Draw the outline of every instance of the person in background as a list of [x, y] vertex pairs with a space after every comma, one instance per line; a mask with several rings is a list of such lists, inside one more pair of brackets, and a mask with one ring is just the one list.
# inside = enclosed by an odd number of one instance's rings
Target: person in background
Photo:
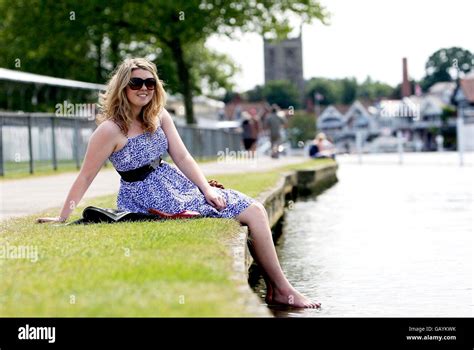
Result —
[[279, 158], [279, 153], [278, 149], [281, 141], [281, 129], [285, 124], [284, 119], [277, 115], [278, 110], [276, 106], [273, 106], [271, 112], [265, 119], [264, 123], [265, 127], [269, 132], [270, 139], [271, 145], [271, 158]]
[[327, 138], [325, 134], [321, 132], [317, 134], [316, 138], [314, 140], [309, 149], [309, 153], [310, 157], [319, 159], [320, 158], [330, 158], [335, 159], [335, 155], [336, 151], [334, 146]]
[[259, 123], [257, 118], [244, 110], [242, 113], [242, 138], [245, 150], [249, 153], [251, 157], [254, 157], [256, 148], [258, 135], [259, 131]]

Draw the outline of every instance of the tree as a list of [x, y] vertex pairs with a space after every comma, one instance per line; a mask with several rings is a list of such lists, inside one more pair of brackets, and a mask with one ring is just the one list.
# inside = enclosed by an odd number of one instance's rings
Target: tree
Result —
[[264, 99], [263, 90], [263, 86], [258, 85], [253, 88], [254, 89], [249, 90], [245, 93], [246, 99], [250, 102], [256, 102], [261, 101]]
[[289, 120], [290, 141], [291, 141], [292, 147], [297, 148], [300, 141], [305, 142], [308, 140], [314, 139], [316, 134], [316, 119], [314, 114], [310, 114], [303, 112], [298, 111]]
[[[271, 35], [282, 38], [288, 35], [292, 29], [288, 20], [289, 15], [309, 23], [315, 18], [324, 22], [328, 15], [317, 0], [291, 0], [281, 1], [259, 0], [250, 1], [192, 0], [185, 0], [163, 1], [149, 0], [143, 2], [143, 6], [132, 8], [138, 12], [129, 12], [127, 26], [136, 30], [141, 30], [153, 36], [170, 49], [176, 62], [180, 84], [180, 90], [184, 98], [187, 122], [194, 123], [194, 115], [192, 106], [191, 65], [185, 56], [185, 49], [187, 45], [207, 39], [211, 34], [222, 34], [233, 38], [236, 32], [255, 32], [265, 35]], [[157, 17], [156, 21], [149, 20]]]
[[350, 78], [336, 79], [318, 78], [311, 78], [307, 83], [307, 97], [312, 99], [315, 103], [315, 95], [318, 94], [323, 96], [322, 100], [317, 101], [319, 104], [325, 106], [338, 103], [345, 104], [350, 104], [355, 101], [358, 97], [374, 100], [384, 97], [390, 97], [393, 93], [394, 89], [389, 85], [377, 81], [373, 81], [369, 76], [362, 84], [358, 84], [356, 79], [352, 77]]
[[194, 46], [191, 46], [188, 60], [191, 64], [191, 69], [192, 81], [196, 83], [194, 90], [199, 94], [204, 94], [216, 98], [227, 90], [231, 90], [234, 86], [232, 79], [240, 70], [230, 57], [225, 54], [219, 53], [209, 49], [204, 46], [204, 43], [199, 43]]
[[358, 86], [357, 82], [355, 78], [345, 78], [341, 80], [342, 89], [341, 100], [343, 104], [349, 104], [351, 103], [356, 99]]
[[474, 57], [472, 53], [459, 47], [453, 47], [449, 48], [444, 48], [437, 51], [430, 56], [425, 66], [426, 74], [421, 83], [421, 87], [426, 91], [433, 85], [438, 82], [447, 82], [452, 80], [458, 78], [459, 73], [466, 73], [470, 71], [472, 66], [474, 63]]
[[[55, 76], [75, 78], [88, 76], [87, 81], [101, 81], [119, 60], [133, 53], [139, 43], [150, 43], [155, 59], [171, 56], [173, 60], [172, 64], [164, 64], [161, 68], [176, 72], [177, 90], [183, 95], [187, 122], [194, 123], [192, 100], [193, 92], [196, 88], [196, 61], [203, 70], [221, 82], [226, 73], [211, 69], [211, 64], [200, 64], [201, 56], [194, 51], [198, 42], [202, 45], [211, 34], [222, 34], [233, 38], [237, 32], [255, 32], [268, 36], [285, 37], [292, 29], [288, 20], [289, 16], [309, 23], [316, 18], [324, 22], [328, 15], [317, 0], [289, 0], [281, 1], [259, 0], [248, 1], [194, 0], [148, 0], [133, 2], [91, 0], [79, 6], [72, 0], [57, 1], [51, 0], [18, 0], [13, 3], [0, 0], [0, 13], [6, 13], [5, 20], [0, 25], [0, 58], [5, 52], [10, 56], [0, 60], [1, 65], [6, 61], [9, 66], [18, 55], [25, 58], [29, 72], [53, 71]], [[223, 57], [208, 52], [207, 59]], [[206, 85], [216, 87], [210, 80]], [[16, 48], [16, 52], [9, 51], [11, 47]], [[209, 61], [216, 66], [221, 63]], [[74, 12], [74, 21], [69, 19]]]
[[[66, 0], [59, 2], [51, 0], [20, 0], [10, 3], [0, 0], [0, 13], [6, 13], [4, 20], [0, 22], [0, 65], [8, 68], [46, 75], [99, 83], [103, 83], [120, 61], [127, 57], [147, 57], [156, 63], [160, 77], [165, 80], [166, 89], [172, 93], [181, 93], [181, 87], [177, 64], [172, 51], [147, 32], [138, 28], [132, 28], [128, 23], [130, 13], [137, 13], [142, 4], [127, 4], [117, 1], [102, 2], [98, 0], [88, 2], [79, 6], [71, 0]], [[190, 43], [183, 51], [186, 61], [190, 63], [189, 75], [191, 93], [214, 95], [232, 87], [231, 78], [238, 69], [228, 56], [206, 48], [203, 41]]]
[[329, 79], [323, 78], [311, 78], [307, 83], [307, 96], [312, 99], [316, 102], [314, 98], [316, 93], [322, 95], [322, 100], [318, 101], [319, 104], [325, 106], [339, 102], [341, 94], [341, 89], [336, 80]]
[[275, 80], [267, 83], [263, 88], [262, 94], [265, 100], [270, 104], [277, 104], [281, 108], [288, 108], [291, 106], [295, 109], [300, 108], [299, 101], [299, 96], [298, 91], [295, 85], [289, 81], [285, 80]]
[[96, 47], [98, 34], [96, 29], [87, 30], [89, 20], [96, 20], [99, 24], [102, 19], [99, 12], [95, 18], [90, 6], [75, 6], [70, 3], [51, 0], [35, 1], [20, 0], [13, 2], [2, 0], [0, 4], [0, 12], [2, 16], [0, 27], [0, 65], [4, 67], [67, 78], [96, 82], [101, 81], [98, 76], [93, 56], [100, 55], [101, 50]]
[[377, 100], [383, 97], [389, 97], [393, 96], [394, 92], [394, 88], [387, 84], [377, 81], [373, 81], [369, 75], [364, 82], [358, 86], [357, 91], [357, 97], [363, 98], [371, 100]]

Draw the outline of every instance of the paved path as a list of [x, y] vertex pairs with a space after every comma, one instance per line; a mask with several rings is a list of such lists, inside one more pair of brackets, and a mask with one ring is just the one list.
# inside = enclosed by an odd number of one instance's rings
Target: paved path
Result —
[[[69, 190], [76, 178], [77, 173], [67, 173], [58, 175], [39, 177], [28, 179], [0, 181], [0, 220], [37, 213], [49, 208], [60, 207], [62, 206]], [[283, 157], [277, 160], [266, 157], [261, 157], [254, 161], [245, 160], [239, 161], [231, 158], [226, 161], [205, 163], [200, 165], [201, 168], [206, 175], [219, 174], [257, 172], [264, 172], [279, 167], [304, 161], [304, 157]], [[87, 199], [98, 196], [117, 193], [119, 186], [119, 175], [111, 168], [101, 170], [86, 193], [83, 199]]]

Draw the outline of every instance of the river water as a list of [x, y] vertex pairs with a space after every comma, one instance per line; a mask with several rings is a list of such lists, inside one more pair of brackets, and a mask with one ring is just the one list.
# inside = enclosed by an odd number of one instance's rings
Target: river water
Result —
[[283, 233], [278, 242], [277, 249], [282, 266], [290, 281], [304, 294], [323, 303], [321, 310], [273, 310], [276, 316], [295, 317], [473, 317], [473, 231], [474, 154], [465, 154], [465, 166], [459, 167], [456, 153], [433, 154], [405, 154], [402, 166], [396, 154], [364, 156], [361, 165], [355, 156], [339, 157], [338, 183], [315, 198], [298, 201], [286, 212]]

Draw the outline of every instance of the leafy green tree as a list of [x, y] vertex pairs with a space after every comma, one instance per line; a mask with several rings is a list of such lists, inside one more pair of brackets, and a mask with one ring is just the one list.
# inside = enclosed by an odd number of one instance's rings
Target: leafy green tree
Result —
[[[88, 6], [73, 6], [70, 1], [59, 2], [52, 0], [24, 0], [12, 1], [0, 0], [0, 11], [3, 15], [0, 21], [0, 66], [30, 72], [34, 72], [67, 78], [71, 78], [95, 82], [99, 81], [91, 57], [101, 52], [95, 47], [96, 31], [87, 32], [88, 22], [94, 18]], [[98, 13], [95, 18], [99, 23], [102, 17]]]
[[341, 88], [337, 82], [337, 80], [324, 78], [311, 78], [307, 83], [307, 96], [313, 99], [315, 103], [315, 95], [318, 94], [322, 96], [322, 99], [318, 101], [319, 104], [325, 106], [332, 104], [339, 103], [341, 94]]
[[394, 93], [394, 88], [387, 84], [380, 82], [372, 80], [369, 75], [364, 82], [358, 86], [357, 91], [357, 97], [371, 100], [375, 100], [379, 99], [383, 97], [391, 97]]
[[247, 91], [245, 94], [246, 99], [250, 102], [256, 102], [261, 101], [264, 99], [263, 92], [263, 86], [257, 85], [252, 89]]
[[474, 64], [474, 56], [470, 51], [457, 47], [453, 47], [449, 48], [442, 48], [431, 55], [425, 65], [426, 75], [422, 81], [421, 86], [425, 91], [438, 82], [447, 82], [457, 78], [460, 72], [465, 73], [469, 72], [472, 68]]
[[456, 117], [456, 113], [457, 111], [455, 107], [447, 105], [448, 106], [443, 106], [442, 111], [441, 119], [443, 123], [443, 126], [446, 126], [449, 118], [453, 118]]
[[341, 102], [344, 104], [349, 104], [353, 102], [356, 98], [357, 94], [358, 86], [357, 82], [355, 78], [345, 78], [341, 80]]
[[[156, 37], [137, 31], [130, 31], [125, 20], [127, 8], [131, 6], [117, 1], [104, 4], [99, 1], [90, 1], [80, 6], [69, 0], [59, 2], [48, 0], [17, 1], [12, 4], [0, 0], [0, 12], [7, 14], [5, 21], [0, 22], [0, 43], [6, 43], [0, 46], [0, 65], [8, 68], [41, 74], [93, 82], [104, 83], [116, 65], [126, 57], [146, 57], [154, 61], [157, 65], [160, 77], [165, 80], [166, 88], [172, 93], [180, 93], [180, 84], [176, 62], [170, 49], [157, 41]], [[204, 92], [210, 95], [217, 94], [221, 90], [232, 86], [231, 78], [238, 69], [228, 56], [207, 49], [202, 41], [187, 45], [184, 53], [192, 68], [190, 68], [192, 93], [197, 94]], [[51, 100], [56, 101], [59, 97], [53, 88], [46, 88], [56, 93]]]
[[322, 78], [311, 78], [307, 83], [307, 96], [315, 102], [315, 96], [318, 95], [322, 96], [322, 99], [318, 101], [319, 104], [325, 106], [332, 104], [350, 104], [358, 98], [363, 98], [372, 100], [376, 100], [382, 97], [389, 97], [394, 94], [394, 90], [390, 85], [376, 81], [373, 81], [369, 76], [362, 84], [358, 84], [355, 78], [332, 79]]
[[[169, 77], [170, 85], [183, 95], [188, 123], [194, 123], [194, 114], [192, 106], [192, 97], [198, 86], [196, 79], [200, 79], [203, 72], [210, 79], [202, 84], [211, 91], [233, 72], [228, 63], [223, 70], [211, 66], [221, 64], [223, 56], [209, 51], [204, 55], [196, 47], [197, 43], [204, 43], [208, 37], [214, 34], [222, 34], [233, 38], [237, 32], [255, 32], [269, 36], [284, 37], [293, 30], [288, 21], [289, 15], [306, 23], [316, 19], [324, 22], [328, 15], [317, 0], [292, 0], [280, 1], [258, 0], [251, 1], [191, 0], [146, 0], [139, 2], [106, 1], [91, 0], [78, 5], [72, 0], [57, 1], [51, 0], [19, 0], [14, 2], [0, 1], [0, 13], [6, 14], [0, 24], [0, 65], [13, 68], [17, 58], [21, 58], [22, 70], [101, 83], [121, 59], [147, 49], [144, 45], [148, 45], [161, 70], [176, 74], [176, 79]], [[164, 63], [170, 56], [173, 62]]]
[[[325, 10], [316, 0], [291, 0], [281, 1], [259, 0], [249, 1], [191, 0], [159, 1], [150, 0], [142, 2], [143, 6], [133, 8], [138, 12], [129, 12], [131, 21], [126, 22], [129, 27], [154, 36], [163, 44], [170, 49], [176, 62], [180, 84], [180, 90], [184, 98], [187, 122], [194, 123], [194, 116], [192, 105], [191, 63], [185, 58], [185, 46], [204, 40], [213, 34], [222, 34], [233, 38], [237, 32], [254, 32], [281, 37], [285, 37], [291, 32], [292, 28], [289, 23], [288, 17], [299, 18], [303, 22], [310, 22], [315, 18], [324, 22], [327, 17]], [[157, 21], [150, 21], [154, 17]]]
[[194, 46], [191, 46], [189, 51], [188, 60], [191, 64], [192, 81], [196, 84], [194, 91], [199, 94], [204, 94], [216, 98], [227, 90], [231, 90], [234, 86], [233, 81], [233, 77], [240, 71], [240, 67], [235, 64], [229, 56], [209, 49], [204, 46], [204, 44], [198, 44]]
[[282, 108], [288, 108], [292, 105], [294, 109], [300, 108], [299, 100], [299, 96], [298, 91], [295, 85], [289, 81], [285, 80], [276, 80], [268, 82], [263, 88], [263, 92], [262, 93], [265, 100], [270, 104], [276, 104]]
[[288, 128], [289, 132], [289, 136], [292, 147], [297, 148], [299, 141], [305, 142], [314, 138], [316, 134], [316, 120], [315, 115], [303, 112], [297, 112], [289, 118], [289, 124]]

